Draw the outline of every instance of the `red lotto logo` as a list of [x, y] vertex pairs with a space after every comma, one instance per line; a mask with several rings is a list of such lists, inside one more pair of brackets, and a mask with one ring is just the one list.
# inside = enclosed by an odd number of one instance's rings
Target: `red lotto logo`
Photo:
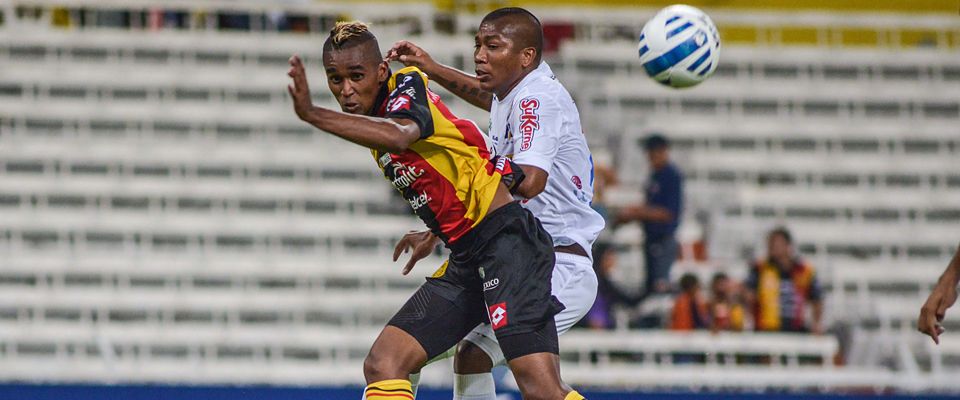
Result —
[[506, 325], [507, 325], [507, 312], [505, 303], [499, 303], [489, 307], [489, 315], [493, 330], [495, 330]]

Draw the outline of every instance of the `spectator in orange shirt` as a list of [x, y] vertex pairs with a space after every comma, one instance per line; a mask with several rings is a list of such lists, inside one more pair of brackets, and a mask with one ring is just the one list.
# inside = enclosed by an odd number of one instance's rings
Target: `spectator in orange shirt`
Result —
[[710, 327], [706, 304], [700, 292], [701, 287], [698, 278], [694, 275], [689, 273], [682, 276], [680, 282], [681, 293], [677, 297], [674, 304], [671, 320], [670, 329], [676, 331], [690, 331], [696, 329], [704, 329]]

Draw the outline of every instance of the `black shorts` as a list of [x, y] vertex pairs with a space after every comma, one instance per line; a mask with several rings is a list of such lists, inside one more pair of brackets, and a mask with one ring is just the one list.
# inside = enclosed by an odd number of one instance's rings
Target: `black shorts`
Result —
[[[491, 324], [507, 360], [539, 352], [558, 352], [554, 316], [565, 308], [551, 293], [551, 281], [555, 260], [552, 240], [532, 213], [513, 202], [487, 215], [477, 226], [450, 246], [452, 253], [446, 265], [426, 282], [388, 323], [412, 335], [422, 345], [430, 360], [450, 349], [481, 323]], [[529, 335], [531, 340], [516, 340], [515, 335]], [[507, 343], [524, 343], [507, 349]], [[504, 342], [503, 337], [512, 337]]]

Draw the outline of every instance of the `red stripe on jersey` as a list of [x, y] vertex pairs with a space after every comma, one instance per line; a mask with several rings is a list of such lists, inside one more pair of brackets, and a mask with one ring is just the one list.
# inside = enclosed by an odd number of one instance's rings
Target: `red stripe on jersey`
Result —
[[453, 115], [447, 107], [438, 99], [432, 102], [444, 118], [454, 124], [464, 137], [465, 143], [469, 146], [473, 146], [478, 148], [478, 152], [483, 158], [490, 159], [490, 154], [486, 146], [486, 142], [483, 138], [483, 134], [474, 123], [468, 120], [462, 120]]
[[[491, 155], [488, 149], [482, 133], [472, 121], [460, 119], [453, 115], [437, 96], [437, 100], [430, 99], [444, 118], [454, 124], [463, 137], [465, 143], [469, 146], [476, 147], [480, 156], [485, 159], [490, 159]], [[486, 167], [488, 173], [492, 175], [495, 168], [491, 162]]]
[[418, 193], [425, 192], [432, 200], [425, 205], [433, 212], [436, 223], [439, 225], [439, 230], [445, 234], [450, 242], [455, 241], [473, 227], [474, 221], [466, 217], [467, 210], [457, 193], [457, 188], [418, 153], [409, 149], [394, 157], [403, 164], [422, 169], [426, 172], [411, 184], [410, 188]]

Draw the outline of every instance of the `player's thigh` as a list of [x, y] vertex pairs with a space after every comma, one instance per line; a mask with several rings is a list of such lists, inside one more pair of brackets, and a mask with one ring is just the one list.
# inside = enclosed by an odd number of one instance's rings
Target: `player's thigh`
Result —
[[562, 253], [556, 253], [556, 262], [553, 273], [552, 284], [552, 294], [562, 303], [565, 308], [555, 316], [558, 333], [562, 335], [572, 327], [588, 313], [596, 299], [598, 282], [592, 263], [589, 258], [577, 255]]
[[435, 358], [452, 348], [468, 333], [485, 319], [483, 299], [478, 293], [471, 293], [440, 278], [428, 278], [428, 280], [401, 308], [387, 324], [396, 327], [410, 335], [423, 349], [426, 354], [426, 361]]

